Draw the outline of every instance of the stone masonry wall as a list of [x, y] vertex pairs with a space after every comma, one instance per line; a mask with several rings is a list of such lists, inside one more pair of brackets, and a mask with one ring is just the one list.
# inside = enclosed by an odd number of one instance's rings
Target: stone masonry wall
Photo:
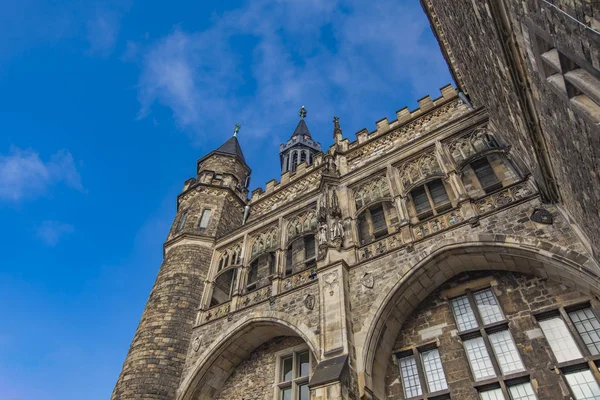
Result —
[[[543, 335], [539, 335], [538, 327], [531, 313], [553, 306], [557, 306], [569, 301], [591, 301], [593, 307], [597, 307], [599, 302], [588, 298], [560, 283], [520, 274], [501, 272], [477, 272], [458, 276], [440, 287], [436, 292], [428, 297], [422, 304], [405, 322], [395, 344], [395, 349], [404, 349], [436, 341], [439, 351], [448, 385], [453, 397], [468, 400], [478, 400], [478, 393], [473, 387], [469, 364], [460, 338], [457, 334], [457, 329], [450, 302], [440, 297], [440, 291], [486, 276], [492, 276], [492, 288], [509, 323], [509, 328], [519, 351], [526, 370], [531, 374], [530, 379], [540, 399], [564, 399], [569, 398], [565, 382], [551, 369], [551, 351]], [[397, 364], [390, 360], [386, 380], [388, 400], [399, 400], [404, 398]]]
[[112, 396], [111, 400], [142, 399], [173, 400], [180, 380], [189, 344], [192, 327], [203, 290], [213, 248], [191, 245], [182, 245], [172, 249], [167, 253], [147, 303]]
[[[485, 106], [489, 111], [491, 120], [498, 129], [498, 133], [506, 140], [534, 173], [538, 183], [543, 186], [543, 174], [533, 151], [534, 143], [527, 129], [527, 118], [516, 94], [516, 82], [509, 72], [509, 64], [503, 54], [501, 34], [514, 34], [517, 51], [510, 54], [523, 63], [526, 89], [530, 90], [548, 152], [548, 156], [563, 204], [575, 221], [587, 235], [596, 253], [600, 248], [600, 218], [597, 201], [600, 196], [599, 174], [600, 140], [598, 121], [593, 123], [583, 118], [581, 113], [571, 107], [567, 99], [557, 95], [541, 75], [532, 53], [533, 32], [529, 29], [530, 21], [553, 38], [560, 47], [600, 71], [600, 36], [591, 32], [557, 10], [538, 0], [504, 0], [496, 3], [505, 3], [513, 32], [499, 32], [496, 25], [500, 17], [488, 1], [454, 0], [428, 0], [423, 2], [432, 5], [456, 61], [454, 66], [460, 73], [475, 106]], [[569, 1], [551, 1], [562, 10], [585, 24], [598, 26], [600, 7], [598, 2], [581, 0]]]
[[215, 400], [272, 400], [274, 391], [273, 384], [275, 380], [276, 354], [277, 352], [303, 344], [302, 338], [294, 337], [277, 337], [265, 343], [258, 348], [245, 360], [240, 364], [226, 382], [221, 392]]

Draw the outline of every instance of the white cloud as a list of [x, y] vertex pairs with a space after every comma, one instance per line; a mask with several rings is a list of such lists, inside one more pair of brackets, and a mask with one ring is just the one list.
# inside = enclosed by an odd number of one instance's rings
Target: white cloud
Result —
[[[301, 104], [310, 104], [311, 119], [330, 120], [332, 115], [342, 113], [352, 115], [376, 108], [382, 97], [393, 98], [399, 89], [408, 90], [414, 100], [427, 94], [438, 95], [438, 89], [450, 80], [448, 71], [435, 41], [423, 41], [423, 33], [430, 28], [417, 1], [382, 0], [378, 2], [298, 0], [279, 1], [253, 0], [240, 8], [218, 16], [210, 28], [201, 32], [185, 32], [177, 28], [170, 34], [154, 43], [146, 50], [139, 84], [140, 118], [146, 117], [157, 104], [169, 108], [178, 125], [200, 137], [226, 121], [230, 123], [240, 120], [244, 122], [244, 132], [261, 136], [276, 130], [279, 124], [289, 124], [290, 117]], [[238, 94], [250, 92], [246, 99]], [[355, 122], [346, 120], [349, 126]]]
[[98, 10], [92, 18], [87, 23], [87, 39], [89, 43], [89, 53], [103, 57], [109, 56], [112, 52], [116, 43], [120, 26], [120, 17], [117, 13], [104, 10]]
[[57, 245], [61, 238], [65, 235], [73, 233], [75, 229], [72, 225], [51, 220], [47, 220], [42, 222], [42, 224], [37, 227], [36, 232], [37, 237], [42, 240], [45, 245], [53, 247]]
[[71, 153], [65, 150], [61, 150], [52, 155], [48, 161], [44, 162], [37, 153], [30, 149], [20, 149], [16, 147], [12, 147], [7, 155], [0, 155], [0, 200], [17, 202], [25, 198], [33, 198], [45, 194], [51, 186], [62, 183], [76, 190], [83, 190], [80, 176]]

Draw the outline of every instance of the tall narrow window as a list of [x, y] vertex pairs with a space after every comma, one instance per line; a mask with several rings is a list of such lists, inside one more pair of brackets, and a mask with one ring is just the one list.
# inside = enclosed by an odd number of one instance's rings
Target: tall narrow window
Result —
[[491, 324], [505, 319], [495, 297], [490, 289], [486, 289], [475, 293], [474, 298], [478, 309], [484, 324]]
[[[414, 348], [398, 355], [398, 363], [404, 396], [406, 399], [424, 395], [431, 398], [430, 394], [436, 394], [436, 398], [440, 398], [448, 388], [438, 349], [428, 346], [421, 350]], [[424, 378], [425, 382], [420, 381]]]
[[188, 212], [186, 210], [181, 217], [178, 224], [176, 232], [180, 232], [183, 228], [185, 224], [187, 217]]
[[476, 319], [467, 296], [462, 296], [452, 300], [452, 305], [459, 331], [463, 331], [473, 329], [478, 327]]
[[415, 189], [411, 192], [417, 214], [421, 214], [432, 209], [426, 192], [425, 191], [424, 186]]
[[294, 351], [278, 358], [279, 361], [277, 381], [277, 400], [310, 400], [310, 391], [308, 387], [308, 383], [311, 370], [311, 356], [309, 350], [302, 350], [298, 351]]
[[474, 377], [476, 381], [482, 380], [496, 376], [493, 366], [486, 347], [482, 337], [478, 337], [473, 339], [465, 340], [464, 344]]
[[199, 225], [198, 226], [200, 230], [203, 230], [207, 228], [210, 220], [211, 214], [211, 210], [209, 209], [204, 209], [202, 213], [199, 221]]
[[489, 335], [489, 339], [502, 373], [504, 375], [524, 370], [524, 367], [512, 337], [508, 330], [502, 330]]
[[310, 259], [316, 256], [316, 249], [315, 236], [311, 235], [308, 236], [305, 236], [304, 240], [305, 258], [306, 259]]
[[569, 312], [569, 316], [582, 339], [588, 349], [592, 355], [596, 355], [600, 354], [600, 323], [591, 308], [587, 307], [579, 310]]
[[378, 237], [387, 234], [387, 227], [384, 213], [383, 208], [381, 205], [369, 210], [371, 211], [371, 215], [373, 227], [373, 233], [375, 237]]
[[422, 362], [428, 387], [430, 392], [436, 392], [448, 389], [447, 388], [447, 384], [442, 365], [438, 348], [426, 351], [421, 353]]
[[434, 205], [438, 207], [449, 202], [449, 198], [444, 186], [441, 180], [438, 179], [431, 182], [427, 185], [429, 189]]
[[419, 396], [422, 394], [422, 390], [414, 354], [406, 357], [400, 358], [400, 368], [404, 391], [405, 398], [409, 398]]
[[539, 321], [540, 326], [558, 362], [563, 362], [576, 359], [583, 357], [565, 323], [559, 316]]
[[482, 187], [486, 193], [497, 189], [502, 186], [502, 184], [496, 175], [492, 167], [486, 158], [482, 158], [471, 163], [471, 167], [472, 167]]
[[585, 369], [565, 374], [566, 379], [576, 400], [593, 400], [600, 399], [600, 388], [592, 373], [589, 369]]

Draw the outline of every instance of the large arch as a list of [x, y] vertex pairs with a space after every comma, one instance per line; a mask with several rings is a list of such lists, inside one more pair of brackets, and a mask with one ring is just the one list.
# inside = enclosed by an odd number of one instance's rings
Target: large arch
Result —
[[366, 391], [381, 400], [385, 399], [385, 377], [387, 364], [391, 356], [394, 344], [405, 320], [421, 303], [425, 298], [446, 281], [463, 272], [481, 270], [502, 270], [523, 273], [559, 281], [579, 291], [593, 295], [600, 295], [600, 280], [598, 267], [590, 257], [580, 253], [541, 240], [500, 235], [481, 234], [460, 238], [448, 239], [435, 245], [431, 250], [404, 275], [400, 272], [387, 283], [374, 303], [360, 331], [355, 333], [355, 337], [360, 388], [362, 396]]
[[217, 337], [202, 353], [182, 381], [177, 397], [178, 400], [205, 400], [212, 399], [220, 390], [227, 379], [240, 362], [245, 359], [260, 345], [277, 336], [296, 336], [302, 338], [312, 352], [317, 361], [320, 361], [319, 341], [314, 332], [306, 325], [288, 314], [277, 312], [256, 312], [251, 315], [244, 317], [227, 328], [226, 332]]

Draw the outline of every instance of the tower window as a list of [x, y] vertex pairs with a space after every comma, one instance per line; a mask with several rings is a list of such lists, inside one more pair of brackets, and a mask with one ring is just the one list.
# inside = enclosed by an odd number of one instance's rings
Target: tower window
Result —
[[307, 155], [305, 151], [302, 151], [300, 157], [300, 163], [307, 161]]
[[203, 230], [207, 228], [210, 220], [212, 210], [208, 209], [204, 209], [202, 213], [199, 221], [199, 225], [198, 226], [200, 230]]
[[176, 232], [180, 232], [183, 228], [185, 224], [187, 217], [188, 212], [186, 210], [181, 217], [178, 224], [176, 231]]

